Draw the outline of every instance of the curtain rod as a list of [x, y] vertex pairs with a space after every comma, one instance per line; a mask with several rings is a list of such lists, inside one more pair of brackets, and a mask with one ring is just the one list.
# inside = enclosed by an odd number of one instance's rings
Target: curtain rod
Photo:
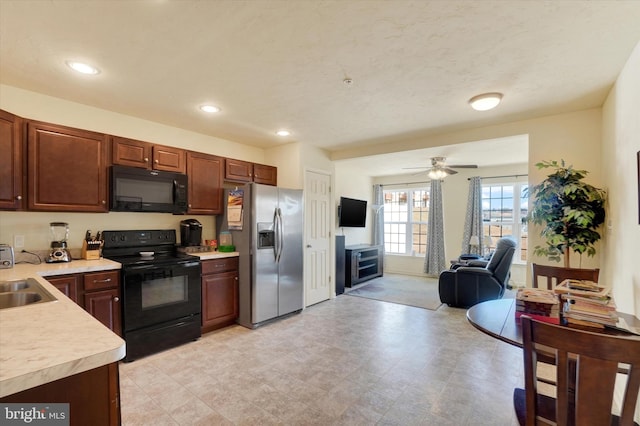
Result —
[[[495, 176], [485, 177], [481, 177], [481, 180], [486, 179], [493, 179], [499, 178], [516, 177], [514, 178], [522, 177], [526, 177], [529, 175], [527, 174], [521, 174], [519, 175], [509, 175]], [[467, 180], [470, 180], [472, 178], [467, 178]]]
[[432, 181], [428, 180], [430, 181], [407, 182], [401, 183], [394, 183], [384, 184], [380, 184], [382, 187], [387, 186], [400, 186], [404, 185], [421, 184], [428, 184]]

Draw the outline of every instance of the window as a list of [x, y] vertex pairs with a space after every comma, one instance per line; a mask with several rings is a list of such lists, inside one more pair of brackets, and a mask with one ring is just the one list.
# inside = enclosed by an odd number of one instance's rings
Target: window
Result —
[[512, 236], [518, 243], [517, 254], [514, 260], [526, 262], [527, 256], [527, 227], [526, 218], [528, 211], [528, 198], [526, 193], [527, 184], [513, 183], [511, 184], [495, 184], [482, 186], [483, 232], [484, 243], [487, 251], [495, 250], [498, 239], [504, 236]]
[[427, 189], [384, 190], [384, 229], [385, 253], [402, 254], [417, 256], [424, 256], [426, 252], [429, 203], [429, 193]]

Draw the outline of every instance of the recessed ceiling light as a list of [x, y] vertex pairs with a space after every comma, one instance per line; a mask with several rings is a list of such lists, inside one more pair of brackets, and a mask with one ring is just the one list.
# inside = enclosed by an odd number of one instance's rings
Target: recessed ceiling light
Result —
[[221, 109], [219, 107], [211, 105], [203, 105], [199, 108], [203, 111], [209, 113], [216, 113], [221, 111]]
[[289, 136], [291, 134], [290, 131], [283, 129], [279, 130], [275, 133], [279, 136]]
[[92, 66], [85, 63], [73, 61], [66, 61], [66, 63], [69, 67], [78, 72], [83, 73], [81, 74], [94, 75], [100, 73], [100, 70]]
[[496, 107], [501, 101], [503, 94], [495, 92], [497, 93], [487, 93], [475, 96], [470, 99], [469, 103], [473, 109], [480, 111], [484, 111], [492, 109]]

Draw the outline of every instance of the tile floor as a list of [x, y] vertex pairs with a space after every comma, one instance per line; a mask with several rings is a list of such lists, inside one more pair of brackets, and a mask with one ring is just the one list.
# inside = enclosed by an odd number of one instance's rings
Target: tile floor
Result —
[[517, 425], [512, 406], [512, 390], [523, 383], [521, 350], [479, 332], [467, 322], [464, 310], [442, 306], [435, 311], [344, 295], [308, 308], [301, 313], [254, 330], [233, 326], [203, 336], [197, 341], [120, 366], [122, 425], [391, 425]]

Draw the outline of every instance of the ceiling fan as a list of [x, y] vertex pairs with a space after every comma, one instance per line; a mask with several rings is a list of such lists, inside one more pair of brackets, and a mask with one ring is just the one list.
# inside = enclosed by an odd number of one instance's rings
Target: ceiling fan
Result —
[[476, 168], [479, 166], [470, 164], [464, 165], [446, 165], [446, 157], [431, 157], [431, 167], [427, 168], [423, 167], [419, 167], [405, 168], [408, 169], [427, 169], [424, 171], [428, 172], [429, 178], [434, 179], [442, 179], [449, 175], [452, 175], [458, 173], [454, 168]]

